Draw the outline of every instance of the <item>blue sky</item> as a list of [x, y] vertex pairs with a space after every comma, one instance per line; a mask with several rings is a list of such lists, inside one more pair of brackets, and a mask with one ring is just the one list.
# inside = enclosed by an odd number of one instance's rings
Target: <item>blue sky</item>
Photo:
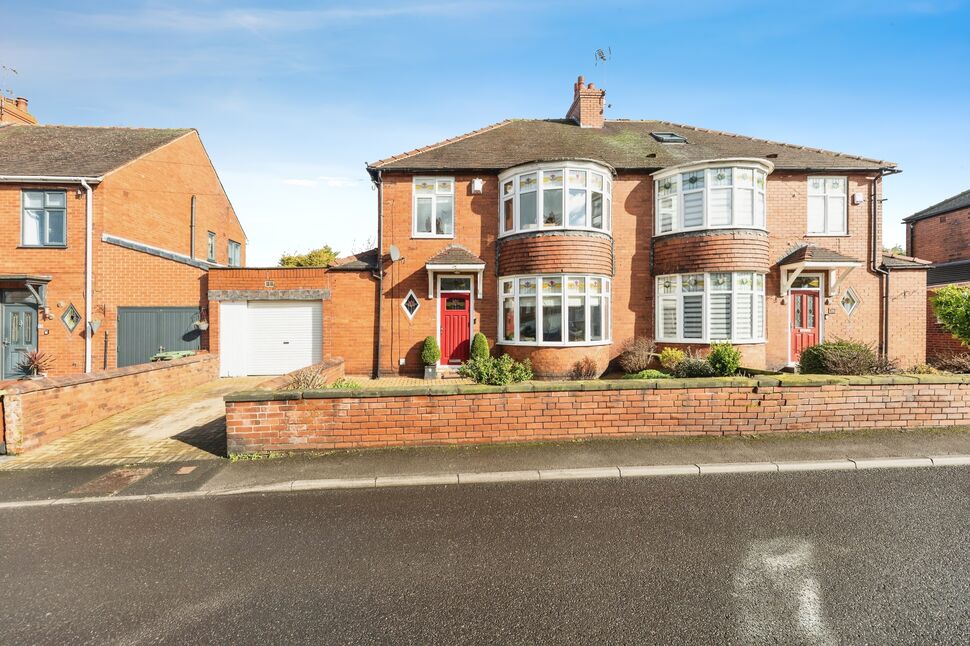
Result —
[[[967, 2], [952, 0], [844, 0], [829, 3], [544, 1], [263, 3], [191, 2], [39, 2], [29, 4], [0, 0], [0, 62], [19, 71], [0, 78], [0, 86], [30, 99], [32, 111], [45, 123], [147, 126], [192, 126], [199, 130], [249, 236], [249, 265], [274, 265], [280, 254], [330, 244], [344, 253], [363, 246], [375, 233], [376, 199], [363, 164], [511, 117], [563, 117], [578, 73], [607, 90], [608, 118], [656, 118], [895, 161], [905, 172], [886, 180], [886, 242], [903, 241], [902, 217], [970, 187], [970, 9]], [[612, 50], [608, 63], [593, 64], [597, 48]]]

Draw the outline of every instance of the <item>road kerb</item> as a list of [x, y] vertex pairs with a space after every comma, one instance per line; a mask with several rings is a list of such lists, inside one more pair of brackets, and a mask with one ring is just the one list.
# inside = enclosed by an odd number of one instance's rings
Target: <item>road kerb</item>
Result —
[[701, 472], [697, 464], [687, 464], [685, 465], [668, 465], [646, 466], [623, 466], [619, 467], [620, 474], [621, 478], [632, 478], [658, 476], [679, 475], [697, 475]]
[[778, 470], [780, 472], [817, 471], [836, 470], [856, 470], [856, 464], [851, 460], [846, 459], [844, 460], [829, 460], [807, 461], [789, 461], [777, 462]]
[[763, 472], [776, 472], [779, 470], [777, 464], [773, 462], [752, 462], [748, 463], [720, 463], [698, 464], [700, 474], [752, 473]]
[[459, 484], [476, 484], [483, 483], [514, 482], [535, 481], [540, 480], [540, 472], [537, 470], [521, 470], [517, 471], [486, 472], [472, 473], [458, 473]]
[[372, 488], [376, 487], [376, 477], [361, 478], [298, 480], [291, 483], [290, 490], [295, 491], [300, 491], [322, 489], [343, 489], [366, 488]]
[[404, 476], [381, 476], [376, 478], [376, 487], [424, 486], [429, 485], [459, 485], [458, 473], [452, 474], [420, 474]]
[[868, 469], [889, 468], [905, 468], [928, 467], [934, 466], [933, 459], [926, 457], [913, 457], [911, 458], [863, 458], [851, 460], [856, 463], [856, 468], [860, 470]]
[[970, 455], [944, 455], [940, 456], [930, 456], [934, 466], [963, 466], [970, 465]]
[[571, 468], [539, 470], [540, 480], [560, 480], [583, 479], [599, 479], [620, 478], [620, 471], [619, 467], [615, 466], [611, 467]]

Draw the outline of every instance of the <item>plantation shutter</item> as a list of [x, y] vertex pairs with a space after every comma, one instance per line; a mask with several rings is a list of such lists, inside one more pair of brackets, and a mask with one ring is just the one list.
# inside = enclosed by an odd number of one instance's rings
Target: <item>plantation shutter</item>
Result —
[[731, 337], [731, 322], [732, 298], [731, 294], [712, 294], [710, 297], [710, 339], [727, 339]]
[[703, 337], [703, 295], [688, 295], [683, 297], [683, 338], [688, 339], [699, 339]]

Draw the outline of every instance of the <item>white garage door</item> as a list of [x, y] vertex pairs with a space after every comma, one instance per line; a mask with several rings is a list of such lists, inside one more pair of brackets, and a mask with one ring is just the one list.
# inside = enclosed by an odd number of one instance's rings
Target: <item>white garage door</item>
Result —
[[251, 301], [247, 303], [224, 302], [220, 306], [220, 334], [221, 374], [225, 376], [248, 375], [279, 375], [320, 362], [322, 357], [322, 310], [320, 302], [300, 301]]

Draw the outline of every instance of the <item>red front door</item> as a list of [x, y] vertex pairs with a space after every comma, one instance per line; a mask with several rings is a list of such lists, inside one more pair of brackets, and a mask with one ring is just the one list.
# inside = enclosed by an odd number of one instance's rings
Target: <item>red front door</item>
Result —
[[791, 326], [791, 362], [798, 362], [803, 350], [819, 343], [819, 292], [807, 290], [794, 290], [790, 292], [791, 310], [790, 316]]
[[470, 303], [470, 293], [450, 292], [442, 292], [439, 297], [440, 305], [440, 325], [441, 365], [458, 365], [469, 358], [470, 346]]

